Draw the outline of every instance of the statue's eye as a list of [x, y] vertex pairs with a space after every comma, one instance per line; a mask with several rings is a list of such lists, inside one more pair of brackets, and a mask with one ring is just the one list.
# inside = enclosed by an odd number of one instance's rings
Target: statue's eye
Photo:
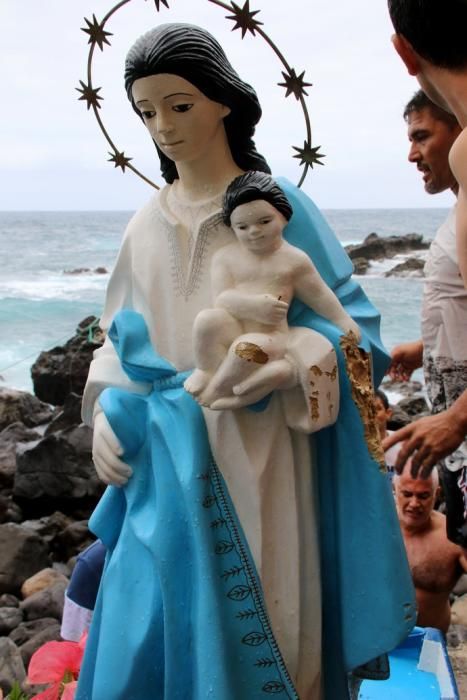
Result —
[[188, 103], [184, 103], [182, 104], [174, 105], [172, 109], [176, 112], [186, 112], [190, 110], [193, 106], [193, 104]]

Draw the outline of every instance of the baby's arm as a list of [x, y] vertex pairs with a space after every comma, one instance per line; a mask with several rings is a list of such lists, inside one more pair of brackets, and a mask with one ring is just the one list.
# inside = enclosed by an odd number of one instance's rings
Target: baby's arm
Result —
[[449, 154], [449, 158], [451, 169], [459, 185], [458, 200], [456, 215], [456, 244], [458, 256], [458, 263], [465, 287], [467, 288], [467, 128], [465, 128], [458, 137], [454, 143]]
[[294, 277], [294, 292], [297, 297], [311, 308], [317, 313], [329, 320], [339, 327], [345, 332], [352, 331], [356, 336], [359, 342], [361, 338], [361, 333], [358, 325], [345, 310], [334, 293], [324, 281], [309, 258], [301, 251], [297, 249], [298, 258], [297, 270]]
[[213, 256], [211, 271], [212, 292], [216, 307], [224, 309], [239, 320], [250, 320], [260, 323], [275, 325], [286, 319], [288, 304], [269, 294], [256, 294], [251, 292], [240, 290], [235, 287], [235, 267], [242, 267], [242, 252], [240, 246], [232, 245], [222, 249]]

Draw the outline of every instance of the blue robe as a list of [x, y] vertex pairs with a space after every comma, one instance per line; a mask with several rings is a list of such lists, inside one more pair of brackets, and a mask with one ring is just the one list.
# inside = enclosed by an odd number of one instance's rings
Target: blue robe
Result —
[[[132, 380], [153, 382], [153, 391], [146, 397], [111, 388], [104, 390], [99, 400], [125, 451], [123, 459], [133, 466], [134, 475], [122, 490], [109, 486], [89, 525], [109, 550], [75, 700], [206, 700], [255, 700], [272, 694], [285, 698], [298, 698], [271, 630], [255, 565], [224, 481], [211, 456], [202, 411], [182, 387], [185, 376], [153, 351], [143, 318], [132, 310], [123, 310], [116, 315], [110, 333], [124, 370]], [[339, 341], [341, 331], [296, 300], [289, 311], [289, 324], [314, 328], [328, 337], [335, 347], [339, 364], [341, 402], [337, 424], [314, 435], [319, 476], [323, 614], [323, 663], [326, 700], [344, 700], [348, 697], [346, 672], [395, 647], [407, 635], [415, 621], [413, 589], [388, 480], [368, 452], [360, 416], [353, 400]], [[357, 284], [350, 279], [352, 264], [312, 201], [286, 181], [280, 181], [295, 212], [284, 233], [288, 241], [308, 253], [322, 276], [363, 330], [362, 347], [372, 353], [375, 384], [379, 383], [386, 365], [386, 355], [379, 339], [379, 316]]]

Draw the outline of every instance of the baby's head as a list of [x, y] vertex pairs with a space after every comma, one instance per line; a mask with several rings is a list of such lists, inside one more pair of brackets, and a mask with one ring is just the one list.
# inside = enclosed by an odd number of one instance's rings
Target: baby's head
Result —
[[231, 227], [231, 216], [234, 210], [240, 205], [255, 201], [262, 200], [267, 201], [289, 221], [293, 212], [292, 208], [283, 191], [277, 184], [271, 176], [263, 172], [255, 171], [249, 171], [244, 174], [234, 179], [229, 185], [224, 196], [223, 207], [223, 221], [227, 226]]
[[292, 216], [292, 208], [283, 191], [269, 175], [262, 172], [250, 171], [233, 180], [228, 187], [224, 197], [223, 210], [223, 220], [226, 225], [232, 227], [240, 243], [244, 244], [247, 248], [255, 252], [265, 252], [277, 246], [282, 241], [282, 231]]

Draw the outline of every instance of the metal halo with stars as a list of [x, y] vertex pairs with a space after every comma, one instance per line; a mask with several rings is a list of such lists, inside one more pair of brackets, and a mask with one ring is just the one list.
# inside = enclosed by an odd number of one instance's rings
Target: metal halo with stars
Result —
[[[287, 60], [261, 27], [265, 25], [256, 18], [260, 11], [250, 9], [249, 0], [245, 0], [243, 7], [231, 0], [230, 4], [217, 0], [206, 0], [231, 13], [225, 17], [235, 23], [232, 31], [240, 29], [243, 39], [248, 31], [256, 38], [256, 33], [262, 37], [278, 57], [284, 68], [282, 72], [283, 81], [277, 84], [286, 90], [285, 98], [293, 95], [300, 104], [303, 112], [306, 128], [306, 136], [303, 147], [292, 146], [297, 153], [292, 157], [298, 158], [303, 169], [298, 185], [301, 186], [310, 167], [324, 164], [320, 161], [326, 156], [318, 151], [320, 147], [312, 147], [311, 125], [305, 99], [308, 94], [305, 88], [313, 85], [304, 81], [304, 70], [300, 74], [288, 64]], [[108, 37], [113, 36], [111, 32], [105, 30], [105, 25], [114, 14], [132, 0], [122, 0], [109, 10], [100, 24], [93, 13], [92, 21], [84, 17], [87, 26], [80, 29], [89, 36], [89, 50], [87, 68], [87, 82], [79, 81], [81, 87], [74, 88], [82, 95], [77, 99], [85, 101], [88, 109], [92, 109], [99, 126], [111, 148], [109, 161], [124, 172], [127, 168], [153, 187], [159, 189], [158, 185], [148, 178], [131, 163], [132, 158], [125, 155], [124, 151], [118, 149], [105, 127], [99, 112], [103, 96], [99, 94], [101, 87], [94, 88], [92, 82], [92, 63], [96, 46], [103, 52], [105, 45], [111, 45]], [[162, 5], [169, 9], [169, 0], [153, 0], [158, 13]]]

